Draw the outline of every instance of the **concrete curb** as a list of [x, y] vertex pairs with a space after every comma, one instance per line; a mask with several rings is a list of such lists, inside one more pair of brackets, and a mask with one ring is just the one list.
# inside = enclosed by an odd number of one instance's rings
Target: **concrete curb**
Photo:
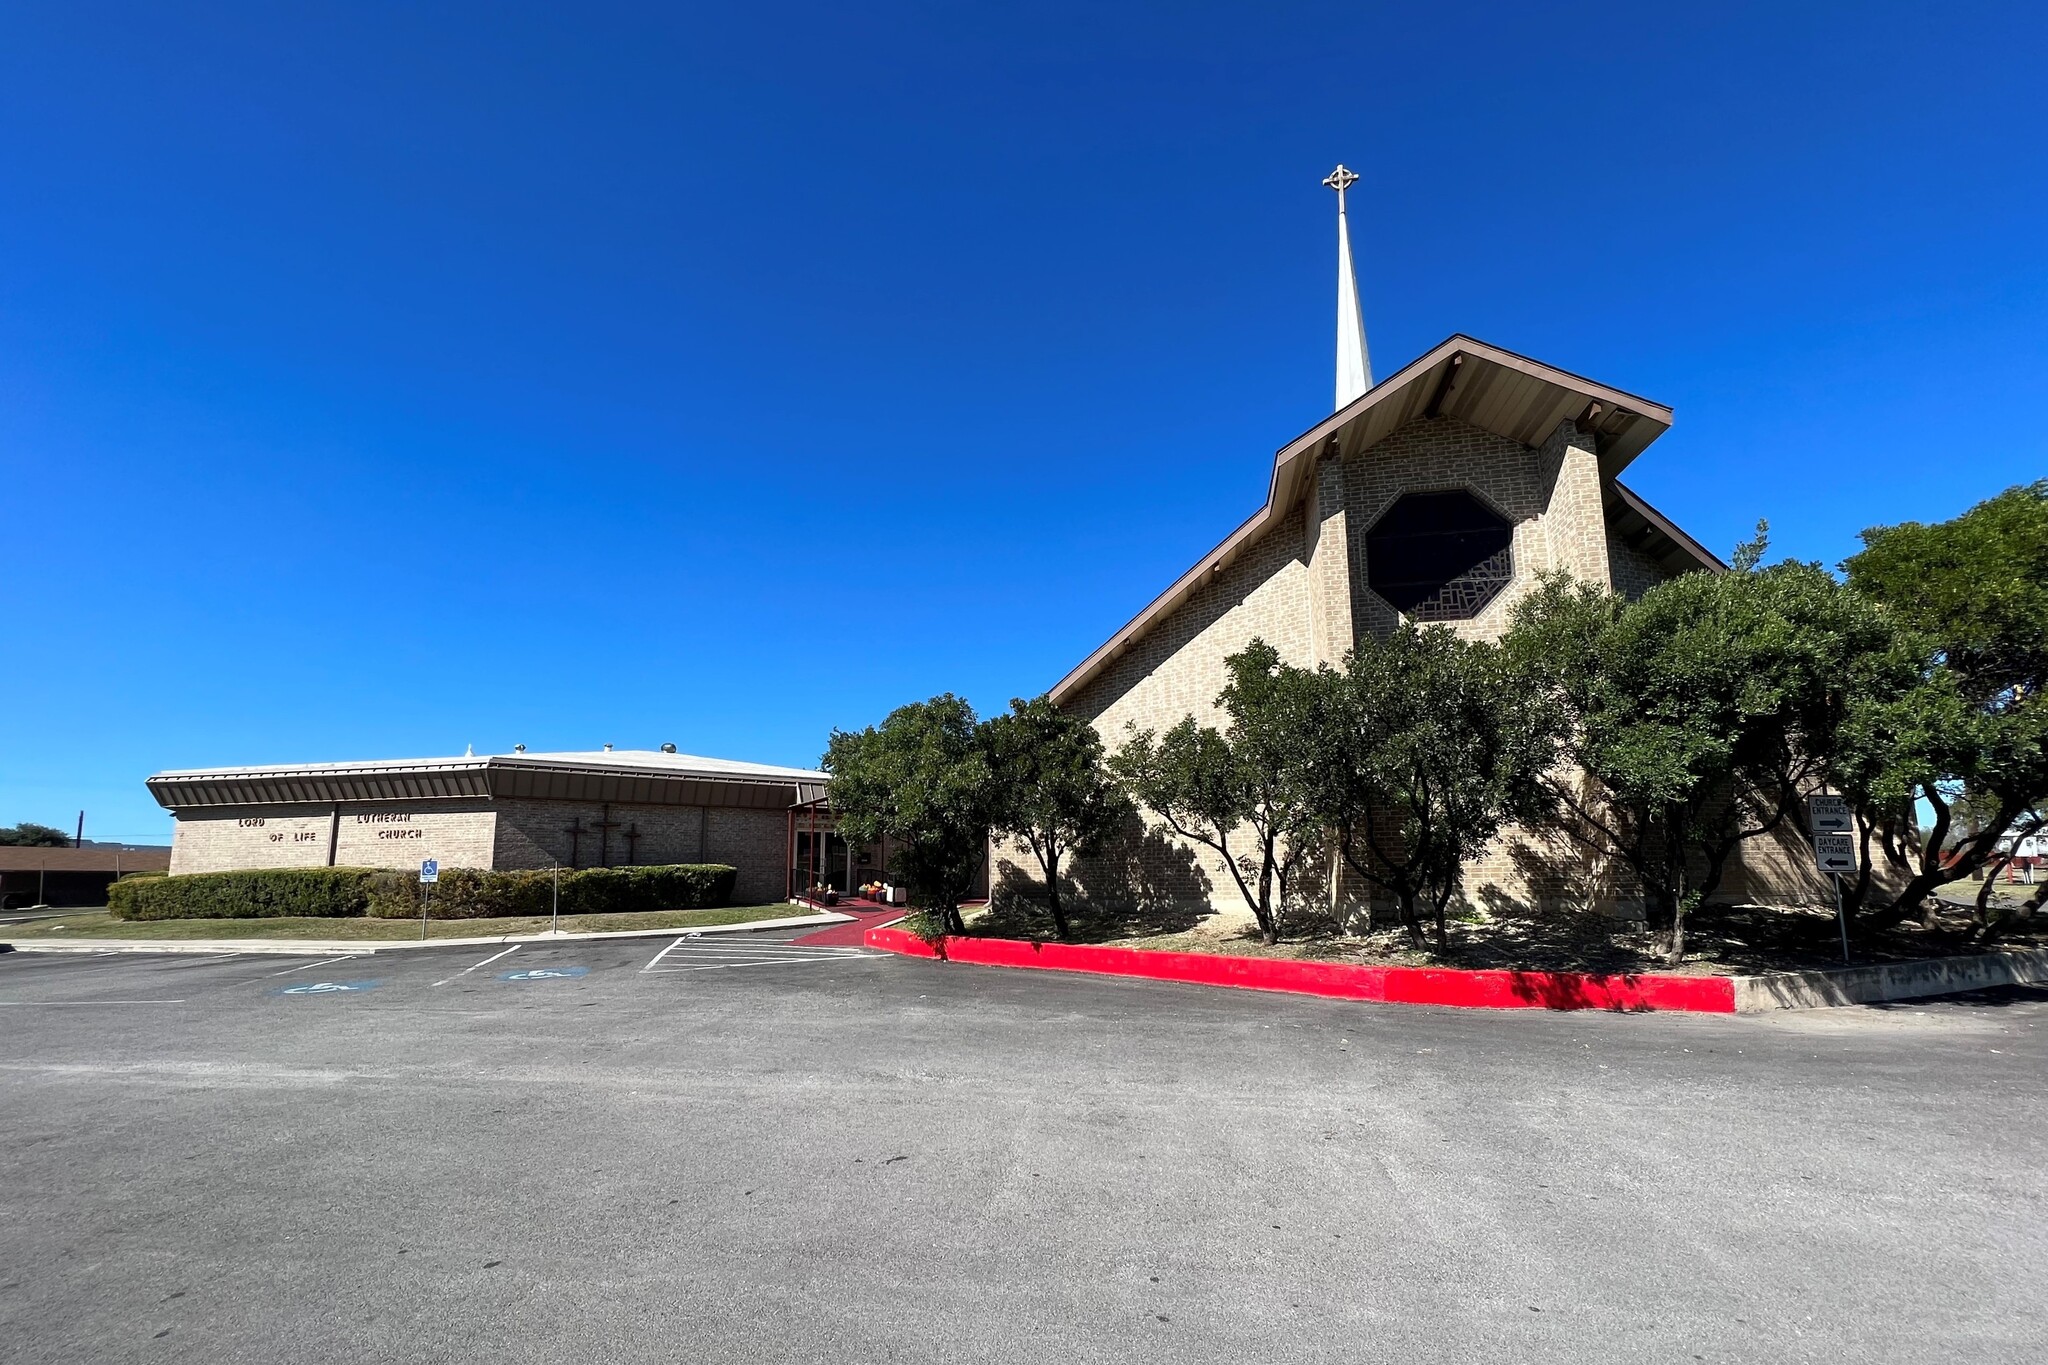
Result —
[[1970, 956], [1734, 978], [1736, 1011], [1746, 1013], [1886, 1002], [2008, 985], [2048, 984], [2048, 949], [2015, 949]]
[[856, 917], [829, 912], [805, 916], [795, 916], [722, 925], [582, 933], [573, 932], [441, 938], [424, 940], [352, 941], [222, 939], [161, 941], [133, 940], [54, 939], [10, 944], [14, 951], [52, 953], [123, 953], [283, 955], [366, 955], [404, 949], [627, 939], [765, 931], [849, 922]]

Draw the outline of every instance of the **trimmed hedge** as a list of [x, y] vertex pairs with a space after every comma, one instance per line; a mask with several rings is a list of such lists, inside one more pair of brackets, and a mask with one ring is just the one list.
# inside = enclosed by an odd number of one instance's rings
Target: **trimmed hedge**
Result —
[[[560, 912], [565, 915], [636, 912], [719, 907], [729, 903], [737, 873], [732, 866], [712, 864], [563, 870], [560, 875]], [[430, 919], [453, 919], [548, 915], [552, 909], [553, 875], [550, 871], [488, 871], [473, 869], [443, 870], [427, 905]], [[418, 917], [422, 890], [411, 872], [377, 872], [370, 876], [368, 914], [388, 918]]]
[[129, 921], [195, 918], [341, 917], [360, 916], [367, 911], [369, 868], [324, 868], [247, 870], [175, 876], [157, 875], [126, 877], [108, 887], [108, 910], [115, 916]]
[[[250, 870], [169, 876], [155, 874], [127, 877], [109, 887], [109, 911], [129, 921], [198, 918], [347, 917], [367, 914], [387, 918], [418, 917], [421, 889], [415, 872], [356, 868]], [[728, 865], [670, 865], [564, 871], [560, 875], [561, 911], [564, 915], [711, 908], [729, 903], [737, 871]], [[547, 871], [493, 871], [453, 868], [442, 871], [429, 903], [430, 918], [455, 919], [549, 915], [552, 904], [552, 874]]]

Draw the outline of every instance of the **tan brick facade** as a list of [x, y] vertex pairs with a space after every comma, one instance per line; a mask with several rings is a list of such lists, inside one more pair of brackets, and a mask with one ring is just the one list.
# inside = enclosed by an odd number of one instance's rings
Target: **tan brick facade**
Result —
[[347, 803], [325, 807], [250, 807], [181, 814], [174, 827], [171, 875], [248, 868], [341, 866], [407, 868], [432, 857], [448, 867], [492, 867], [498, 814], [487, 802], [425, 802]]
[[455, 801], [343, 803], [338, 807], [253, 807], [180, 814], [173, 833], [172, 875], [233, 869], [338, 866], [408, 869], [431, 857], [447, 868], [543, 868], [553, 864], [584, 867], [708, 862], [729, 864], [739, 869], [734, 904], [763, 904], [785, 898], [788, 814], [770, 810], [537, 801]]

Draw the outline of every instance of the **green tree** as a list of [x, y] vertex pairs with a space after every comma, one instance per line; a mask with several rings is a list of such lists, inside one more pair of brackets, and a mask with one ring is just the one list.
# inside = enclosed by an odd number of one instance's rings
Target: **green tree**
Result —
[[[1864, 549], [1843, 564], [1851, 586], [1879, 603], [1920, 643], [1920, 684], [1901, 696], [1877, 699], [1855, 718], [1857, 746], [1845, 786], [1857, 799], [1866, 847], [1877, 829], [1879, 848], [1908, 874], [1904, 889], [1877, 922], [1895, 921], [1921, 909], [1932, 915], [1931, 894], [1943, 884], [1974, 875], [1995, 856], [2000, 843], [2048, 800], [2048, 710], [2041, 698], [2048, 681], [2048, 480], [2006, 490], [1945, 522], [1874, 528], [1863, 533]], [[1881, 836], [1914, 801], [1924, 802], [1933, 817], [1917, 839]], [[1974, 818], [1959, 822], [1964, 805]]]
[[[1683, 956], [1686, 915], [1719, 886], [1729, 859], [1741, 843], [1798, 823], [1804, 797], [1830, 770], [1851, 701], [1895, 637], [1887, 621], [1816, 565], [1788, 562], [1766, 569], [1725, 574], [1692, 574], [1661, 583], [1633, 603], [1594, 588], [1552, 579], [1518, 606], [1505, 647], [1527, 689], [1563, 716], [1558, 761], [1545, 781], [1562, 827], [1594, 851], [1623, 860], [1641, 882], [1652, 924], [1664, 931], [1673, 961]], [[1580, 773], [1594, 779], [1594, 791], [1575, 780]]]
[[1067, 855], [1096, 853], [1130, 810], [1130, 802], [1105, 770], [1101, 740], [1092, 725], [1041, 696], [1031, 700], [1013, 699], [1009, 713], [993, 717], [984, 725], [990, 761], [999, 789], [996, 829], [1019, 837], [1030, 847], [1045, 877], [1049, 908], [1057, 936], [1064, 939], [1070, 933], [1061, 898], [1061, 866]]
[[60, 829], [32, 822], [22, 822], [12, 827], [0, 827], [0, 846], [70, 847], [73, 841], [72, 836]]
[[1314, 698], [1314, 679], [1307, 671], [1282, 664], [1274, 647], [1256, 638], [1244, 650], [1225, 659], [1229, 680], [1217, 700], [1228, 721], [1222, 732], [1185, 718], [1161, 735], [1135, 729], [1111, 762], [1112, 770], [1133, 797], [1183, 837], [1216, 851], [1251, 911], [1265, 943], [1277, 942], [1291, 882], [1320, 845], [1298, 759]]
[[1353, 650], [1342, 672], [1324, 669], [1315, 674], [1317, 703], [1298, 747], [1314, 816], [1333, 831], [1341, 857], [1359, 876], [1393, 894], [1410, 935], [1421, 943], [1420, 907], [1429, 907], [1439, 952], [1447, 945], [1446, 907], [1462, 886], [1463, 866], [1512, 819], [1532, 817], [1541, 807], [1541, 780], [1554, 746], [1550, 707], [1530, 704], [1510, 682], [1498, 647], [1462, 640], [1441, 626], [1424, 629], [1405, 623], [1385, 640], [1366, 639]]
[[984, 730], [966, 700], [944, 693], [928, 701], [906, 705], [891, 713], [881, 725], [857, 732], [833, 731], [822, 766], [829, 775], [827, 797], [844, 837], [854, 843], [874, 843], [886, 836], [892, 843], [892, 869], [907, 877], [913, 905], [946, 932], [965, 932], [959, 909], [983, 863], [999, 801]]

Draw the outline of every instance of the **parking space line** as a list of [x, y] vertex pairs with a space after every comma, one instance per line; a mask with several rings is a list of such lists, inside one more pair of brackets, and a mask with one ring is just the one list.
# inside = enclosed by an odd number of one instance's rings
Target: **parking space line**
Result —
[[668, 974], [750, 967], [785, 965], [814, 965], [810, 963], [795, 962], [785, 959], [771, 959], [755, 961], [730, 961], [692, 966], [666, 966], [657, 970], [652, 974]]
[[676, 949], [675, 955], [724, 956], [747, 956], [776, 955], [797, 958], [816, 958], [855, 955], [872, 955], [868, 950], [853, 948], [809, 948], [770, 943], [746, 945], [710, 945], [691, 943]]
[[670, 952], [683, 943], [688, 936], [680, 936], [656, 954], [654, 958], [642, 968], [642, 972], [651, 971]]
[[519, 950], [522, 945], [515, 944], [440, 981], [433, 982], [431, 986], [437, 986], [449, 983], [468, 973]]
[[348, 953], [318, 961], [305, 963], [282, 971], [266, 974], [272, 976], [282, 975], [305, 970], [318, 966], [346, 960], [351, 960], [361, 954]]
[[0, 1001], [0, 1006], [133, 1006], [188, 1003], [184, 1000], [118, 1000], [60, 1001]]

